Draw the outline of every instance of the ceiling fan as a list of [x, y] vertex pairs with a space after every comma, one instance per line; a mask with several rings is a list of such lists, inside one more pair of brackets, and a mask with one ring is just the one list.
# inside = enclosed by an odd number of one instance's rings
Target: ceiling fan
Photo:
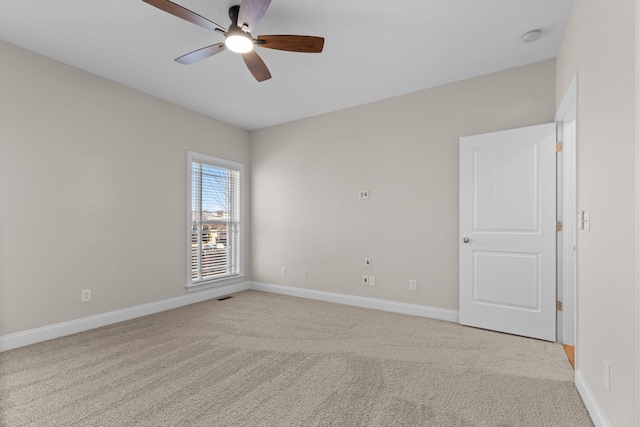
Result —
[[213, 22], [169, 0], [142, 0], [147, 3], [173, 15], [200, 26], [204, 28], [218, 32], [225, 36], [225, 41], [193, 51], [175, 59], [176, 62], [183, 64], [191, 64], [215, 55], [228, 49], [241, 54], [249, 70], [258, 82], [270, 79], [271, 75], [267, 67], [258, 54], [254, 51], [255, 46], [266, 48], [295, 52], [314, 53], [322, 52], [324, 41], [322, 37], [294, 35], [272, 35], [252, 37], [251, 32], [261, 20], [272, 0], [242, 0], [240, 5], [232, 6], [229, 10], [231, 24], [228, 30]]

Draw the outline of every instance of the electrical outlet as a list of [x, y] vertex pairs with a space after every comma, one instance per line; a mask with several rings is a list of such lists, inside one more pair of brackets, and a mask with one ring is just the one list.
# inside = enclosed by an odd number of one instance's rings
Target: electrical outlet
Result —
[[91, 300], [91, 289], [81, 290], [81, 300], [83, 303], [92, 301]]
[[281, 276], [286, 276], [286, 267], [281, 267]]
[[306, 269], [302, 269], [301, 277], [304, 279], [307, 279], [307, 271]]
[[364, 200], [369, 199], [370, 195], [370, 194], [369, 190], [361, 190], [363, 191], [359, 191], [359, 198], [360, 200]]
[[376, 286], [375, 276], [369, 276], [369, 286]]
[[610, 367], [609, 363], [605, 360], [603, 361], [604, 373], [604, 385], [607, 391], [610, 391]]
[[370, 268], [371, 266], [371, 262], [370, 258], [365, 258], [364, 263], [365, 268]]
[[409, 290], [412, 291], [417, 291], [417, 281], [415, 280], [410, 280], [409, 283]]
[[362, 284], [366, 286], [370, 285], [369, 284], [369, 277], [365, 275], [366, 276], [362, 276]]

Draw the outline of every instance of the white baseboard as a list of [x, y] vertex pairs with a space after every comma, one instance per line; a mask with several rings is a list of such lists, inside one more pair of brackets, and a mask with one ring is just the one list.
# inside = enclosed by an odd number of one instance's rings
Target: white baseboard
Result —
[[445, 309], [413, 304], [336, 293], [279, 285], [256, 282], [251, 282], [251, 289], [267, 292], [330, 302], [379, 310], [443, 320], [458, 323], [459, 321], [459, 313], [457, 310]]
[[43, 327], [3, 336], [0, 336], [0, 352], [80, 332], [167, 310], [250, 289], [250, 282], [246, 281], [238, 283], [226, 285], [177, 297], [105, 313]]
[[595, 427], [610, 427], [610, 424], [593, 393], [582, 373], [580, 369], [576, 369], [575, 378], [576, 387], [591, 417]]
[[342, 294], [263, 283], [246, 281], [240, 283], [230, 284], [169, 299], [105, 313], [20, 332], [0, 337], [0, 352], [60, 337], [69, 335], [155, 313], [250, 289], [329, 302], [437, 319], [458, 323], [459, 319], [459, 311], [406, 303]]

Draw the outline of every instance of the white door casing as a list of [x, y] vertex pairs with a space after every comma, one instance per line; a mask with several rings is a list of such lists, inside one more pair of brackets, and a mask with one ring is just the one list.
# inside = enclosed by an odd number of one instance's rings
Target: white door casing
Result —
[[543, 125], [460, 138], [460, 324], [552, 341], [556, 339], [556, 159], [555, 141], [556, 125], [552, 123]]
[[562, 302], [562, 309], [558, 317], [558, 341], [564, 344], [576, 346], [575, 359], [575, 366], [578, 367], [577, 332], [577, 265], [578, 214], [577, 193], [577, 89], [578, 74], [576, 74], [560, 105], [555, 118], [558, 125], [558, 137], [562, 142], [561, 167], [558, 171], [558, 187], [563, 196], [558, 202], [559, 219], [563, 224], [562, 232], [558, 234], [558, 258], [562, 262], [558, 266], [558, 296]]

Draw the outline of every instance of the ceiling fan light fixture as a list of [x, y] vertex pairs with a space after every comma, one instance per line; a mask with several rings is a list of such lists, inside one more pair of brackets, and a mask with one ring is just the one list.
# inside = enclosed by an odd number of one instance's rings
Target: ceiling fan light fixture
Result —
[[245, 53], [249, 52], [254, 49], [254, 45], [253, 40], [242, 31], [229, 32], [225, 40], [225, 44], [228, 49], [234, 52], [241, 53]]
[[177, 63], [189, 65], [228, 50], [242, 54], [242, 58], [249, 71], [258, 82], [270, 79], [271, 75], [267, 66], [257, 53], [253, 51], [256, 45], [265, 48], [285, 51], [309, 53], [317, 53], [322, 52], [325, 38], [312, 36], [288, 35], [272, 35], [262, 36], [258, 39], [252, 37], [251, 32], [262, 18], [272, 0], [241, 0], [241, 4], [230, 7], [228, 12], [231, 24], [228, 30], [196, 13], [177, 4], [170, 0], [142, 0], [146, 3], [177, 17], [202, 27], [225, 35], [225, 41], [201, 48], [174, 59]]

